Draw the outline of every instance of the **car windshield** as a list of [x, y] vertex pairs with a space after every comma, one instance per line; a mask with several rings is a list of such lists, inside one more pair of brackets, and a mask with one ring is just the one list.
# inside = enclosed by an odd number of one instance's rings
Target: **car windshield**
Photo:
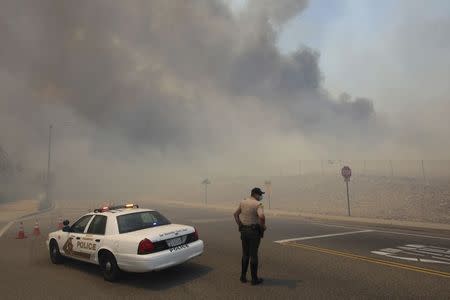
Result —
[[119, 233], [125, 233], [154, 227], [158, 226], [167, 225], [171, 222], [157, 211], [146, 211], [144, 212], [140, 212], [123, 215], [117, 217]]

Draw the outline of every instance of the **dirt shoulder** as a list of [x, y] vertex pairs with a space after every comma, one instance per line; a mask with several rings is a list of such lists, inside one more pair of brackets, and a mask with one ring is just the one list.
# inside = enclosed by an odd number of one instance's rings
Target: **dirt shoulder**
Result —
[[39, 207], [39, 200], [21, 200], [17, 201], [8, 203], [0, 204], [0, 223], [3, 223], [11, 221], [21, 217], [22, 216], [30, 214], [38, 211]]

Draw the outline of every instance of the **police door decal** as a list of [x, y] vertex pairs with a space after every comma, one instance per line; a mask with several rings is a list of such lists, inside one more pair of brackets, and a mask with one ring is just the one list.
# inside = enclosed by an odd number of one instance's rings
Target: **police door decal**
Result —
[[76, 245], [78, 249], [81, 249], [89, 251], [96, 251], [97, 245], [92, 237], [88, 236], [84, 236], [81, 241], [77, 241], [77, 243]]
[[[67, 255], [84, 259], [89, 259], [90, 257], [90, 253], [83, 252], [77, 251], [74, 248], [73, 240], [74, 236], [70, 236], [64, 245], [63, 248], [64, 251]], [[77, 240], [77, 247], [78, 249], [78, 244], [81, 241]]]

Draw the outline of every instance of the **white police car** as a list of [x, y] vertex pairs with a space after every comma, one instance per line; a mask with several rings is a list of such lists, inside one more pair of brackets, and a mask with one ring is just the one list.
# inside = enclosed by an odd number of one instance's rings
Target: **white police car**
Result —
[[66, 219], [64, 228], [49, 234], [47, 242], [51, 260], [55, 265], [63, 262], [64, 256], [87, 262], [99, 264], [106, 281], [113, 281], [119, 278], [121, 271], [134, 272], [145, 272], [159, 270], [180, 264], [202, 254], [204, 247], [203, 241], [199, 239], [197, 230], [193, 227], [184, 225], [173, 224], [157, 211], [148, 209], [140, 209], [137, 205], [129, 204], [121, 206], [105, 207], [80, 217], [71, 227]]

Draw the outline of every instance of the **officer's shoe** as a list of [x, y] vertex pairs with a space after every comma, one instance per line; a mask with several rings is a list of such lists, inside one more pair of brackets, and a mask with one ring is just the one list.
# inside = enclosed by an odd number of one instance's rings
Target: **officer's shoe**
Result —
[[240, 279], [241, 283], [247, 283], [247, 280], [245, 276], [241, 276]]
[[263, 283], [263, 279], [261, 278], [256, 278], [258, 279], [254, 280], [251, 281], [251, 285], [258, 285], [262, 283]]

